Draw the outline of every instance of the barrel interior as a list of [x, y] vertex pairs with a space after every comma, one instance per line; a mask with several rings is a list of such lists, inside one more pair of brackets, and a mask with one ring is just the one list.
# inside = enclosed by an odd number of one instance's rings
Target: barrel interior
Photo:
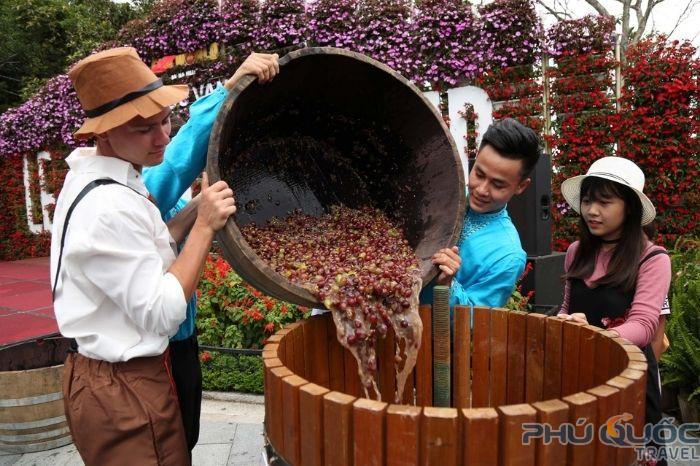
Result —
[[221, 177], [234, 189], [238, 208], [235, 220], [237, 227], [253, 222], [261, 225], [274, 216], [283, 218], [296, 209], [316, 216], [326, 212], [331, 205], [342, 204], [351, 207], [370, 205], [381, 209], [402, 225], [421, 262], [424, 278], [430, 279], [435, 273], [429, 258], [437, 249], [455, 242], [464, 210], [464, 179], [455, 147], [441, 118], [417, 90], [406, 80], [388, 68], [366, 57], [335, 49], [319, 48], [293, 52], [277, 77], [270, 83], [262, 85], [252, 82], [240, 92], [234, 89], [230, 98], [233, 102], [221, 125], [216, 146], [218, 153], [216, 164]]
[[48, 367], [63, 364], [70, 345], [70, 340], [65, 338], [60, 337], [58, 338], [53, 338], [34, 340], [5, 348], [0, 349], [0, 372], [9, 371], [17, 371]]
[[[421, 309], [425, 332], [416, 367], [400, 404], [392, 404], [395, 381], [392, 365], [382, 367], [382, 361], [391, 361], [395, 342], [390, 338], [378, 343], [378, 378], [383, 402], [362, 399], [355, 362], [337, 341], [331, 319], [322, 315], [289, 326], [271, 338], [263, 353], [265, 367], [266, 433], [271, 444], [289, 464], [478, 464], [541, 464], [545, 465], [582, 464], [629, 465], [634, 463], [634, 449], [610, 447], [598, 441], [598, 428], [614, 416], [631, 412], [631, 422], [640, 433], [644, 422], [646, 361], [638, 347], [599, 329], [545, 316], [495, 309], [455, 307], [451, 359], [451, 394], [449, 406], [434, 406], [433, 382], [434, 368], [429, 306]], [[575, 424], [581, 418], [593, 424], [595, 435], [588, 445], [533, 442], [526, 446], [522, 440], [524, 422], [549, 422], [555, 429], [568, 422]]]

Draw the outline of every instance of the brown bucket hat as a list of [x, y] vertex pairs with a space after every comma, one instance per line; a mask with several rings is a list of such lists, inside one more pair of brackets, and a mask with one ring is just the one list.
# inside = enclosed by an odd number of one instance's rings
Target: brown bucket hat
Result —
[[121, 47], [107, 50], [94, 54], [80, 61], [72, 67], [68, 73], [87, 118], [78, 131], [73, 134], [78, 139], [85, 139], [95, 134], [100, 134], [121, 125], [138, 116], [148, 118], [162, 111], [164, 107], [176, 104], [188, 96], [189, 90], [187, 85], [163, 85], [162, 81], [142, 62], [134, 48], [128, 47]]

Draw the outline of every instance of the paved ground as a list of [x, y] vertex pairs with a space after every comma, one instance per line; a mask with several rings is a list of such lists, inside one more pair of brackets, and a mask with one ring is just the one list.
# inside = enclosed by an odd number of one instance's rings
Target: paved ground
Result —
[[[193, 451], [193, 466], [258, 466], [262, 464], [263, 430], [264, 407], [261, 396], [232, 396], [225, 394], [220, 394], [219, 398], [227, 398], [232, 401], [205, 399], [203, 403], [201, 421], [201, 430], [198, 444]], [[48, 451], [17, 455], [0, 452], [0, 466], [79, 466], [83, 465], [74, 445], [69, 445]]]
[[49, 273], [49, 257], [10, 262], [0, 262], [0, 346], [10, 343], [54, 333], [58, 331], [53, 311]]

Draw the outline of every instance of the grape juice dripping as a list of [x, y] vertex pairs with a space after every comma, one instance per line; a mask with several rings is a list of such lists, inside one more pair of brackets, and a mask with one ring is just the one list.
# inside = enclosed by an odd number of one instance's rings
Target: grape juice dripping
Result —
[[396, 374], [396, 386], [395, 401], [400, 403], [406, 379], [415, 365], [422, 334], [422, 324], [418, 311], [418, 296], [421, 289], [421, 274], [416, 256], [403, 234], [382, 211], [370, 208], [353, 209], [343, 206], [333, 206], [327, 214], [317, 218], [297, 211], [283, 220], [274, 218], [264, 227], [251, 223], [242, 228], [242, 232], [249, 245], [278, 273], [308, 290], [332, 312], [339, 342], [351, 352], [358, 362], [358, 372], [367, 398], [372, 388], [377, 399], [381, 399], [376, 383], [377, 361], [374, 342], [386, 335], [389, 327], [393, 328], [396, 338], [396, 351], [394, 363]]

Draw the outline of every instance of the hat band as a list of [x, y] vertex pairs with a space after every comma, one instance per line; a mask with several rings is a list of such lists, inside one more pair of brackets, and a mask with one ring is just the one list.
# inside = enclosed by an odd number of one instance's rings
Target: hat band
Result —
[[88, 110], [85, 111], [86, 116], [90, 118], [94, 118], [102, 115], [110, 111], [119, 106], [129, 102], [149, 93], [163, 86], [163, 83], [161, 79], [157, 79], [157, 80], [147, 85], [136, 91], [130, 93], [118, 99], [109, 102], [94, 109]]
[[611, 173], [603, 172], [595, 172], [593, 173], [588, 173], [587, 176], [592, 176], [603, 175], [618, 180], [622, 183], [630, 187], [630, 183], [625, 179], [617, 175]]

